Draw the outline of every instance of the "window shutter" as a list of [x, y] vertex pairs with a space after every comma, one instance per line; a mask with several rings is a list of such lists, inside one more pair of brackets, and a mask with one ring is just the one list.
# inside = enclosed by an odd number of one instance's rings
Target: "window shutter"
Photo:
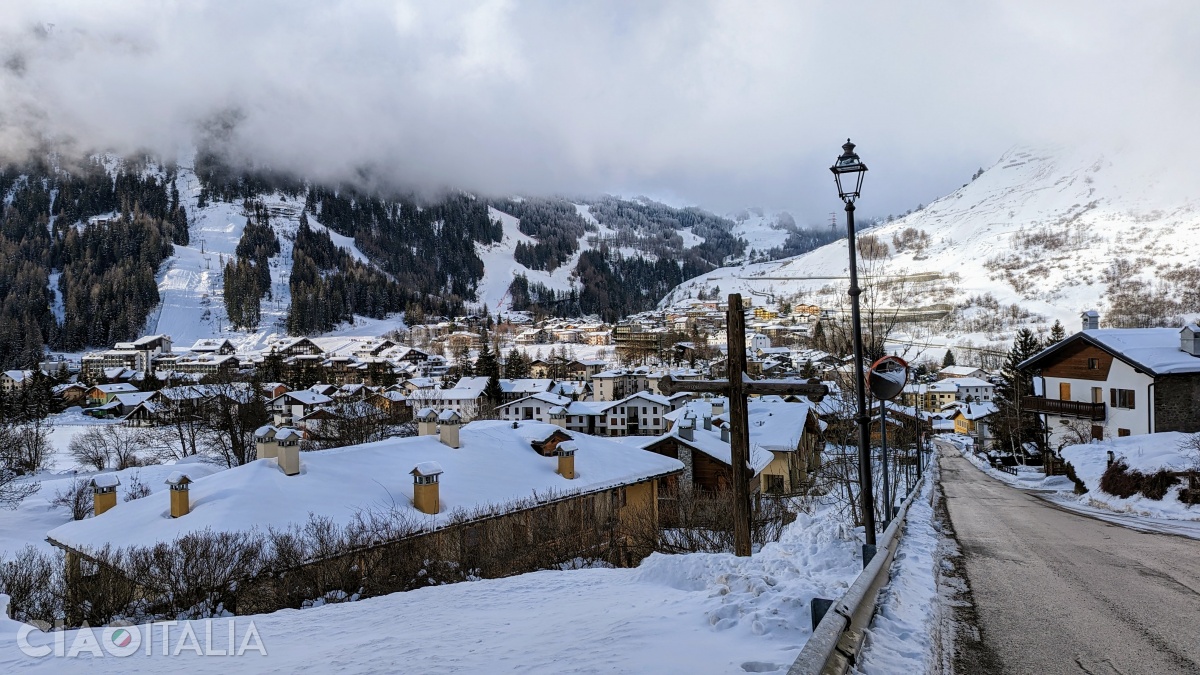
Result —
[[1135, 404], [1135, 396], [1136, 390], [1128, 390], [1128, 407], [1132, 409], [1136, 407]]
[[1110, 388], [1110, 407], [1117, 407], [1117, 390], [1114, 388]]

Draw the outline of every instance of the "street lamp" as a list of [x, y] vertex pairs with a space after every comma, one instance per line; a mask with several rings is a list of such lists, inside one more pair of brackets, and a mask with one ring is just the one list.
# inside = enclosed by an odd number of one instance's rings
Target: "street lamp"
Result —
[[855, 200], [859, 197], [863, 178], [867, 169], [854, 151], [855, 145], [848, 138], [842, 153], [830, 170], [834, 174], [840, 198], [845, 202], [848, 238], [850, 287], [848, 293], [851, 299], [853, 345], [859, 432], [859, 455], [860, 499], [867, 545], [873, 547], [876, 543], [875, 520], [869, 430], [869, 414], [866, 403], [863, 344], [859, 297], [861, 293], [857, 277], [856, 237], [854, 220]]

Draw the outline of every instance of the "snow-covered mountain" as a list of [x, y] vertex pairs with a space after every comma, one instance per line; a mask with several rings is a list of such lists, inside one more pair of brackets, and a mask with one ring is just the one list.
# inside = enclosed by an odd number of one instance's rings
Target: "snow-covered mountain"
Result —
[[[1011, 150], [976, 179], [915, 213], [861, 233], [859, 237], [875, 237], [877, 260], [859, 260], [868, 272], [907, 282], [909, 297], [896, 300], [911, 306], [949, 305], [968, 318], [974, 312], [1013, 312], [1012, 304], [1050, 321], [1056, 319], [1073, 328], [1081, 311], [1098, 308], [1106, 320], [1122, 325], [1168, 323], [1199, 314], [1200, 211], [1196, 200], [1171, 188], [1164, 175], [1140, 169], [1135, 157], [1119, 152], [1100, 153], [1079, 149], [1017, 149]], [[663, 305], [704, 292], [741, 292], [759, 296], [789, 297], [829, 306], [845, 295], [848, 257], [844, 240], [790, 259], [718, 269], [683, 283], [664, 298]], [[869, 183], [858, 212], [869, 207]]]

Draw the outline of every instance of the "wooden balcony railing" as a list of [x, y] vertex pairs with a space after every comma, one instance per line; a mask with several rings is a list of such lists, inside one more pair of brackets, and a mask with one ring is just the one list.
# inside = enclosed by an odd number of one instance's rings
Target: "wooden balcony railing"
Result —
[[1106, 417], [1106, 404], [1052, 399], [1047, 399], [1040, 396], [1024, 396], [1021, 404], [1025, 409], [1037, 412], [1089, 419], [1093, 421], [1104, 421]]

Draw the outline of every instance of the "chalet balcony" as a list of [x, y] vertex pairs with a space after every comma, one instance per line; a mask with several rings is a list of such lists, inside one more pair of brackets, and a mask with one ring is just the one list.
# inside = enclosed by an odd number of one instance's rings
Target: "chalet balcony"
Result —
[[1039, 396], [1024, 396], [1022, 402], [1023, 406], [1028, 410], [1043, 413], [1101, 421], [1106, 420], [1106, 404], [1064, 400], [1049, 399]]

